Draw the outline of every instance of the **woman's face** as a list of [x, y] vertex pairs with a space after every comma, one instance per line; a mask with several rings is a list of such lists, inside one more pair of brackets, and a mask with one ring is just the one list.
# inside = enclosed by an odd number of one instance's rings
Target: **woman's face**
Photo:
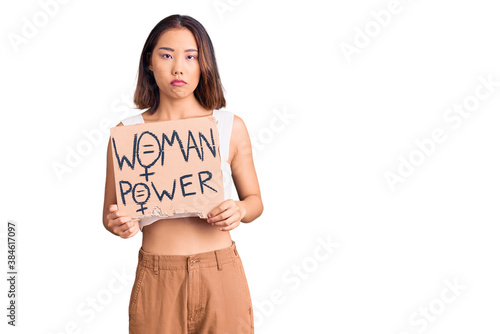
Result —
[[[198, 49], [196, 41], [192, 33], [185, 27], [180, 29], [170, 29], [162, 33], [155, 48], [152, 53], [150, 67], [154, 74], [155, 79], [161, 94], [173, 99], [177, 99], [186, 97], [193, 93], [197, 86], [200, 78], [200, 68], [198, 60]], [[181, 82], [173, 83], [175, 79], [184, 81], [185, 85]]]

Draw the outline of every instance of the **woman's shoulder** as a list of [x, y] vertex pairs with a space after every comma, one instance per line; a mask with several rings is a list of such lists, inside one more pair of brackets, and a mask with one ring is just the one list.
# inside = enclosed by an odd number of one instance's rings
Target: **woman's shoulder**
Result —
[[237, 131], [246, 130], [245, 124], [242, 118], [232, 111], [225, 109], [216, 109], [218, 110], [214, 110], [214, 116], [219, 119], [222, 119], [226, 121], [230, 124], [234, 132], [235, 128]]
[[213, 112], [213, 116], [217, 118], [225, 117], [226, 118], [232, 118], [236, 115], [231, 111], [226, 109], [214, 109]]
[[234, 113], [235, 112], [228, 111], [228, 112], [232, 119], [232, 125], [233, 131], [239, 131], [246, 130], [246, 127], [244, 122], [242, 118]]
[[141, 112], [141, 114], [133, 115], [128, 117], [121, 120], [121, 124], [125, 125], [129, 125], [140, 124], [144, 123], [144, 119]]
[[230, 121], [231, 141], [238, 143], [247, 141], [245, 140], [249, 135], [247, 128], [244, 121], [241, 117], [230, 111], [227, 111], [227, 115], [230, 116]]
[[116, 126], [124, 126], [129, 125], [140, 124], [144, 123], [144, 119], [145, 119], [142, 115], [146, 113], [144, 112], [141, 113], [136, 115], [129, 116], [121, 120]]

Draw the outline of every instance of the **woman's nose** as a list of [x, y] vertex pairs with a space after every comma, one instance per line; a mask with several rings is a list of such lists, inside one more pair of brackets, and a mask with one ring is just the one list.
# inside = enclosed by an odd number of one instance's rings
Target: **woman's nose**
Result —
[[183, 74], [181, 62], [182, 61], [179, 60], [175, 61], [173, 69], [173, 74], [176, 75]]

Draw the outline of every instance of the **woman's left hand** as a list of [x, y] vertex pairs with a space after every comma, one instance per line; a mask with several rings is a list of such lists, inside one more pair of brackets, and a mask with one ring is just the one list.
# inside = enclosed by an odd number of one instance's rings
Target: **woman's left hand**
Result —
[[243, 205], [241, 205], [241, 201], [235, 201], [232, 199], [228, 199], [223, 202], [218, 206], [210, 211], [207, 216], [208, 216], [207, 223], [220, 227], [220, 231], [228, 231], [233, 229], [239, 226], [241, 222], [246, 213], [246, 211]]

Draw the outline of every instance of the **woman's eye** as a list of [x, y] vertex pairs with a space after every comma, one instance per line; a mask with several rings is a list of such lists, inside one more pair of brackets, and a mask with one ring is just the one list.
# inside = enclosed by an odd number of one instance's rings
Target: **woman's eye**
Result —
[[188, 55], [188, 57], [193, 57], [188, 59], [196, 59], [196, 56], [192, 55]]
[[167, 54], [162, 55], [163, 58], [167, 58], [172, 56], [168, 54]]

